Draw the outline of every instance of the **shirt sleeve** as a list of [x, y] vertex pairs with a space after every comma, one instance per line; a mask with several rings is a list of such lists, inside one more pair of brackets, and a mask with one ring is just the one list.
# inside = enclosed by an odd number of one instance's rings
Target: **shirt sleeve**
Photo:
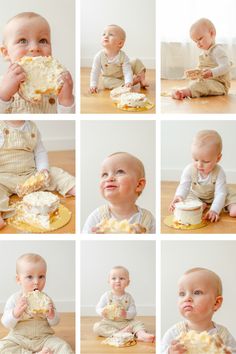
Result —
[[3, 315], [1, 319], [3, 326], [9, 329], [13, 329], [16, 325], [20, 319], [21, 318], [15, 318], [13, 314], [13, 311], [15, 307], [16, 303], [16, 301], [19, 297], [19, 295], [13, 294], [7, 301], [4, 310]]
[[47, 320], [50, 326], [56, 326], [60, 321], [60, 317], [57, 311], [55, 309], [54, 312], [55, 310], [55, 315], [53, 319], [51, 319], [47, 318]]
[[100, 316], [102, 316], [102, 312], [104, 308], [108, 303], [108, 300], [107, 293], [106, 293], [102, 295], [97, 305], [96, 306], [96, 313]]
[[191, 187], [192, 177], [192, 172], [191, 174], [192, 169], [192, 165], [191, 164], [187, 166], [186, 166], [182, 173], [179, 185], [178, 186], [176, 191], [175, 196], [179, 196], [183, 198], [183, 199], [187, 199], [186, 198], [189, 193]]
[[93, 62], [91, 71], [90, 76], [90, 87], [97, 87], [98, 85], [99, 78], [101, 71], [102, 67], [101, 64], [101, 52], [98, 52], [95, 56]]
[[82, 230], [82, 233], [92, 233], [92, 228], [96, 226], [101, 220], [100, 215], [99, 208], [97, 208], [88, 216]]
[[218, 65], [217, 67], [211, 69], [213, 76], [213, 77], [217, 77], [221, 75], [223, 75], [229, 72], [231, 68], [231, 64], [229, 59], [227, 55], [221, 46], [216, 46], [212, 51], [212, 53], [211, 53], [214, 59]]
[[179, 335], [178, 331], [177, 331], [175, 326], [174, 326], [167, 330], [167, 331], [164, 335], [161, 342], [161, 354], [168, 354], [168, 351], [172, 341]]
[[59, 104], [59, 102], [57, 102], [57, 113], [60, 114], [71, 114], [75, 113], [75, 102], [70, 106], [64, 106]]
[[125, 84], [130, 83], [134, 82], [133, 81], [133, 73], [131, 67], [130, 61], [127, 55], [125, 54], [124, 62], [122, 67], [123, 71]]
[[37, 171], [40, 171], [44, 169], [50, 170], [49, 169], [48, 154], [43, 144], [41, 139], [41, 135], [39, 131], [38, 132], [38, 140], [35, 148], [34, 151], [35, 164], [36, 164]]
[[224, 206], [225, 206], [225, 201], [227, 193], [226, 178], [225, 174], [222, 168], [220, 168], [215, 185], [215, 190], [214, 199], [211, 206], [210, 210], [211, 210], [219, 214]]
[[131, 295], [129, 295], [130, 297], [130, 303], [128, 308], [126, 312], [126, 319], [130, 320], [134, 318], [135, 317], [137, 313], [135, 304], [134, 300]]

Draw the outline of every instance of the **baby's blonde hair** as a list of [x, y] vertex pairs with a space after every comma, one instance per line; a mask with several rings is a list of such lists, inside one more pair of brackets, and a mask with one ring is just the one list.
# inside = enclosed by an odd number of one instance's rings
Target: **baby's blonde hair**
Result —
[[17, 259], [16, 264], [16, 273], [19, 274], [21, 265], [22, 262], [33, 263], [39, 263], [41, 262], [45, 267], [46, 270], [47, 268], [47, 264], [43, 257], [40, 256], [40, 255], [32, 253], [27, 253], [22, 255]]
[[120, 265], [112, 267], [109, 274], [110, 274], [112, 270], [120, 270], [118, 269], [123, 270], [127, 275], [129, 279], [129, 273], [128, 269], [123, 266], [118, 266]]
[[222, 140], [220, 135], [216, 131], [212, 130], [204, 130], [200, 131], [195, 135], [193, 139], [192, 146], [202, 147], [211, 146], [215, 146], [218, 154], [219, 152], [219, 155], [222, 151]]
[[123, 28], [115, 24], [110, 24], [106, 26], [109, 27], [114, 27], [118, 29], [119, 30], [121, 39], [124, 41], [126, 40], [126, 33]]
[[200, 27], [204, 27], [208, 29], [208, 30], [213, 32], [215, 36], [216, 34], [216, 29], [214, 25], [209, 19], [205, 18], [202, 18], [198, 20], [194, 23], [192, 25], [190, 29], [190, 33], [195, 29]]
[[211, 283], [212, 287], [214, 287], [216, 291], [216, 296], [222, 296], [223, 292], [222, 286], [222, 282], [219, 276], [214, 272], [206, 268], [196, 267], [188, 270], [183, 274], [185, 275], [190, 274], [196, 272], [204, 272], [209, 275], [209, 276], [211, 279]]
[[133, 155], [129, 153], [125, 152], [116, 152], [114, 153], [109, 155], [108, 158], [116, 155], [122, 155], [122, 154], [130, 158], [135, 164], [137, 168], [139, 176], [139, 178], [145, 178], [145, 171], [144, 166], [141, 160], [136, 157]]

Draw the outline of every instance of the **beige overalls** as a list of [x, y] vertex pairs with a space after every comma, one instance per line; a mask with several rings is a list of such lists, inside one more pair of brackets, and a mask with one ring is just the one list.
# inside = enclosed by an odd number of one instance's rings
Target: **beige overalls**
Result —
[[[102, 79], [104, 87], [105, 88], [112, 89], [120, 86], [124, 84], [124, 76], [122, 68], [124, 61], [125, 57], [125, 53], [122, 51], [120, 51], [119, 56], [119, 62], [115, 64], [113, 63], [109, 63], [107, 57], [103, 51], [101, 53]], [[135, 59], [130, 62], [132, 71], [135, 76], [144, 70], [145, 70], [145, 68], [143, 64], [139, 59]]]
[[[220, 166], [216, 165], [213, 170], [211, 174], [211, 182], [208, 184], [204, 185], [200, 185], [198, 182], [198, 174], [197, 170], [193, 166], [192, 171], [192, 180], [190, 192], [188, 196], [187, 195], [187, 200], [197, 199], [202, 201], [208, 204], [210, 204], [213, 202], [214, 198], [215, 189], [215, 185], [219, 171], [219, 167]], [[225, 207], [229, 206], [228, 205], [236, 203], [236, 192], [228, 188], [228, 191], [225, 202]]]
[[56, 354], [72, 354], [74, 353], [72, 349], [69, 344], [62, 339], [54, 335], [54, 330], [50, 326], [46, 318], [42, 318], [38, 317], [31, 318], [25, 314], [23, 320], [20, 320], [7, 336], [0, 340], [0, 354], [30, 354], [38, 352], [44, 347], [50, 348]]
[[[227, 94], [230, 87], [230, 73], [226, 73], [226, 74], [213, 78], [197, 80], [193, 81], [189, 86], [191, 93], [192, 97], [225, 95]], [[217, 63], [211, 60], [210, 53], [217, 45], [214, 44], [208, 51], [207, 53], [204, 53], [199, 56], [199, 62], [198, 69], [211, 69], [216, 67]]]
[[[152, 225], [153, 218], [151, 213], [147, 210], [146, 209], [142, 209], [142, 215], [140, 223], [142, 226], [146, 228], [146, 233], [150, 233], [150, 232]], [[107, 220], [111, 218], [110, 209], [109, 211], [109, 207], [107, 204], [99, 207], [100, 219], [103, 220]]]
[[[29, 121], [31, 129], [28, 131], [24, 131], [8, 126], [4, 121], [0, 121], [0, 131], [2, 131], [4, 136], [4, 141], [0, 149], [0, 212], [6, 212], [10, 210], [9, 205], [9, 197], [16, 192], [15, 191], [17, 184], [24, 183], [25, 180], [36, 173], [36, 168], [34, 156], [34, 150], [36, 146], [38, 137], [38, 131], [36, 125], [31, 121]], [[57, 191], [64, 196], [75, 184], [75, 178], [61, 169], [53, 166], [50, 170], [50, 183], [46, 190], [53, 191]]]
[[[115, 321], [116, 320], [111, 320], [103, 318], [102, 321], [95, 323], [93, 329], [96, 334], [100, 336], [107, 337], [108, 337], [121, 330], [128, 326], [131, 327], [132, 331], [135, 335], [139, 330], [145, 330], [144, 324], [142, 322], [134, 320], [123, 319]], [[119, 305], [125, 309], [127, 311], [130, 305], [130, 300], [131, 302], [130, 296], [129, 294], [125, 294], [119, 302]], [[116, 298], [115, 300], [111, 291], [108, 296], [108, 304], [113, 304], [118, 302]]]

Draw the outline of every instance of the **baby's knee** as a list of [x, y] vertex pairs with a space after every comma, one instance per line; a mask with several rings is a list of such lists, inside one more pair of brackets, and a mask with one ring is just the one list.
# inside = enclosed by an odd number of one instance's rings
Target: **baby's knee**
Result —
[[231, 216], [232, 217], [236, 217], [236, 204], [233, 204], [229, 205], [228, 209], [230, 217]]
[[100, 336], [101, 334], [101, 330], [100, 329], [101, 327], [100, 322], [96, 322], [93, 326], [93, 331], [96, 335]]

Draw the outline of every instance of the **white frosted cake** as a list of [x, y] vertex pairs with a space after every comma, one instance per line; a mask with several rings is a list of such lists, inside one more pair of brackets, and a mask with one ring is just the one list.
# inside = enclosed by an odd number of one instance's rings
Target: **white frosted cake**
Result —
[[145, 94], [135, 93], [137, 92], [131, 92], [129, 93], [121, 94], [120, 99], [119, 107], [122, 107], [141, 108], [146, 106], [148, 102], [147, 98], [146, 98]]
[[107, 344], [116, 347], [124, 347], [131, 346], [136, 344], [136, 340], [134, 338], [134, 334], [133, 334], [129, 332], [119, 332], [114, 334], [110, 337], [109, 337], [102, 342], [103, 344]]
[[202, 202], [197, 200], [190, 200], [192, 201], [188, 201], [175, 203], [174, 216], [174, 222], [179, 224], [186, 225], [196, 225], [201, 223], [202, 221]]
[[27, 308], [27, 312], [34, 314], [43, 314], [47, 313], [49, 309], [49, 305], [51, 302], [50, 298], [44, 293], [37, 290], [36, 290], [26, 294], [27, 304], [28, 304]]
[[125, 219], [121, 221], [118, 221], [114, 219], [110, 218], [111, 219], [103, 219], [100, 223], [96, 225], [96, 233], [100, 233], [109, 234], [109, 233], [114, 234], [135, 234], [146, 233], [146, 228], [139, 224], [131, 224]]
[[110, 98], [115, 102], [120, 102], [120, 98], [122, 94], [125, 94], [130, 92], [131, 91], [131, 87], [121, 86], [120, 86], [116, 88], [112, 90], [111, 90], [110, 94]]
[[65, 70], [61, 64], [55, 59], [50, 56], [39, 56], [35, 57], [25, 56], [18, 61], [18, 63], [24, 70], [26, 74], [26, 79], [20, 86], [19, 92], [22, 97], [26, 100], [33, 102], [40, 102], [42, 94], [53, 94], [58, 95], [59, 92], [62, 86], [62, 82], [58, 80], [61, 73]]
[[46, 172], [37, 172], [36, 174], [30, 177], [22, 184], [17, 185], [16, 189], [16, 193], [21, 197], [25, 195], [38, 190], [42, 188], [47, 186], [48, 178], [48, 173]]
[[189, 354], [202, 354], [206, 353], [211, 354], [224, 354], [231, 353], [231, 352], [230, 348], [226, 348], [221, 339], [218, 335], [209, 335], [206, 331], [199, 333], [195, 331], [191, 330], [189, 332], [183, 333], [178, 337], [177, 338], [180, 342], [182, 344], [186, 347], [187, 351], [184, 353]]
[[56, 212], [59, 206], [60, 200], [56, 195], [50, 192], [39, 191], [37, 192], [31, 193], [23, 197], [23, 199], [20, 205], [21, 216], [20, 217], [22, 221], [32, 225], [38, 226], [44, 229], [50, 229], [50, 218], [52, 214]]

